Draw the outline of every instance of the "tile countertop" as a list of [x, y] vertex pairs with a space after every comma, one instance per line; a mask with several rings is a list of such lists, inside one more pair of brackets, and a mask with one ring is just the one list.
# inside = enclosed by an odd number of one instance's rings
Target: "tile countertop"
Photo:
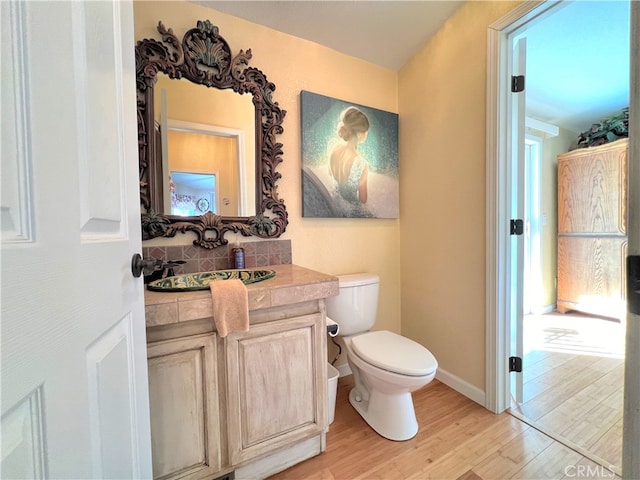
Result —
[[[249, 305], [250, 311], [330, 297], [338, 294], [338, 281], [336, 277], [295, 265], [274, 265], [256, 269], [268, 269], [277, 272], [275, 277], [256, 283], [247, 285]], [[212, 298], [209, 290], [179, 293], [150, 291], [145, 288], [145, 306], [146, 326], [151, 327], [207, 318], [212, 316]]]

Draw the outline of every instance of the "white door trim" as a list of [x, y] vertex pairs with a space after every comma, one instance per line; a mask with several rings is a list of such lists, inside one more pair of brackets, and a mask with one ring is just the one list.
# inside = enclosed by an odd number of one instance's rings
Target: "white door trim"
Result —
[[[507, 327], [509, 320], [509, 305], [505, 298], [508, 293], [509, 267], [506, 256], [498, 253], [507, 251], [508, 231], [507, 217], [509, 184], [507, 163], [509, 156], [507, 133], [509, 126], [507, 119], [507, 106], [504, 94], [507, 90], [507, 61], [508, 35], [531, 19], [539, 12], [534, 12], [543, 2], [535, 1], [526, 1], [488, 27], [487, 78], [487, 94], [486, 209], [487, 244], [486, 255], [486, 358], [485, 407], [498, 414], [509, 407], [509, 373], [506, 359], [509, 355], [510, 335]], [[548, 2], [549, 7], [557, 2]]]

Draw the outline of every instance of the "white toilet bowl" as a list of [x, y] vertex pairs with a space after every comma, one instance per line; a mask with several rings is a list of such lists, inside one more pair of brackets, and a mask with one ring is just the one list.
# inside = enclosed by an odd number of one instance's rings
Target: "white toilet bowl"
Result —
[[347, 360], [354, 375], [355, 385], [349, 395], [350, 403], [368, 424], [383, 437], [396, 441], [408, 440], [417, 434], [418, 427], [411, 393], [427, 384], [434, 378], [438, 365], [436, 359], [425, 347], [414, 341], [389, 331], [371, 331], [376, 321], [380, 277], [366, 272], [339, 276], [339, 295], [327, 299], [327, 313], [340, 327], [340, 333], [346, 346]]
[[378, 433], [387, 439], [399, 441], [407, 440], [415, 436], [418, 430], [418, 426], [411, 393], [427, 384], [435, 377], [437, 362], [431, 353], [421, 345], [409, 339], [388, 331], [376, 331], [344, 337], [347, 354], [347, 360], [354, 375], [355, 385], [349, 395], [350, 403], [369, 425]]

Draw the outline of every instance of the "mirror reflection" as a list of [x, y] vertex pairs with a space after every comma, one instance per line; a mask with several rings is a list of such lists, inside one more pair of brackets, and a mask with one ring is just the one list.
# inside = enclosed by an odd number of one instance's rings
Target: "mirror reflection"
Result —
[[190, 216], [201, 215], [209, 211], [216, 213], [217, 209], [216, 194], [216, 179], [217, 175], [181, 172], [172, 170], [169, 177], [170, 193], [170, 209], [171, 215], [186, 216]]
[[[221, 135], [213, 127], [197, 124], [180, 123], [169, 121], [167, 134], [162, 139], [163, 163], [162, 170], [167, 173], [163, 199], [164, 211], [172, 215], [185, 216], [201, 215], [209, 211], [219, 215], [230, 216], [238, 216], [247, 209], [244, 188], [240, 179], [244, 166], [239, 163], [239, 137]], [[205, 188], [211, 197], [209, 209], [200, 212], [182, 213], [183, 209], [175, 209], [176, 196], [187, 194], [186, 189], [204, 193]]]
[[[203, 215], [208, 210], [218, 215], [234, 217], [255, 215], [255, 110], [250, 94], [241, 95], [230, 90], [213, 89], [192, 83], [184, 79], [174, 80], [160, 73], [155, 89], [155, 102], [156, 122], [159, 126], [162, 145], [158, 152], [161, 156], [163, 185], [163, 213], [179, 216]], [[185, 201], [189, 204], [192, 195], [178, 192], [175, 176], [169, 172], [180, 172], [183, 179], [185, 174], [214, 176], [216, 180], [215, 191], [212, 185], [208, 188], [210, 208], [205, 211], [186, 207]], [[192, 184], [196, 177], [187, 184]]]

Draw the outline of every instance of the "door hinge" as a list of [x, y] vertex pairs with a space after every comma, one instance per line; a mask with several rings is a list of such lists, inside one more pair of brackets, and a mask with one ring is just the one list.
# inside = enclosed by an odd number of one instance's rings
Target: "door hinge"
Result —
[[522, 235], [524, 232], [524, 223], [522, 219], [511, 219], [510, 222], [510, 235]]
[[511, 356], [513, 357], [509, 357], [509, 372], [522, 372], [522, 359], [521, 357]]
[[511, 77], [511, 91], [512, 93], [516, 93], [523, 92], [525, 88], [525, 76], [523, 75], [515, 75]]
[[629, 255], [627, 258], [627, 307], [629, 312], [640, 316], [640, 255]]

